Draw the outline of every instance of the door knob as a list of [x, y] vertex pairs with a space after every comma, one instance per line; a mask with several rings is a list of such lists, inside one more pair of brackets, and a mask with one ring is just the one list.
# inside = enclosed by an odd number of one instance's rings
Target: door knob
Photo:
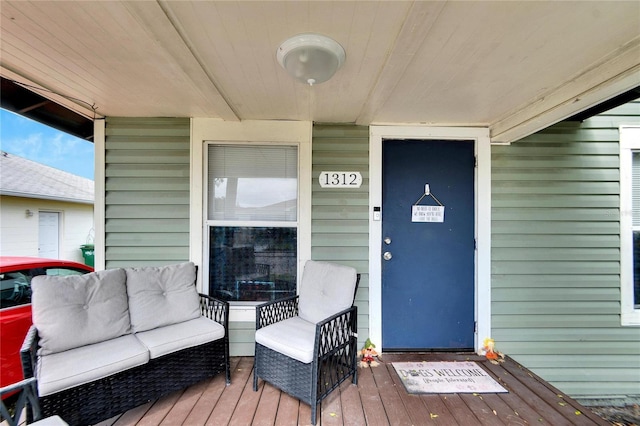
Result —
[[384, 252], [383, 256], [384, 260], [388, 261], [389, 260], [393, 257], [392, 256], [391, 252], [387, 251], [388, 252]]
[[390, 237], [385, 237], [384, 240], [383, 240], [385, 244], [390, 245], [392, 241]]

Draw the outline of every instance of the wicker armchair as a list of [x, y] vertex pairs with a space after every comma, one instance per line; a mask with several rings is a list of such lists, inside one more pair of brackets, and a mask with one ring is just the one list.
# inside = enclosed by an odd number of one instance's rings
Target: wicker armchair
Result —
[[[39, 424], [52, 426], [56, 425], [60, 426], [67, 425], [59, 416], [55, 416], [43, 418], [37, 395], [36, 384], [36, 379], [32, 377], [10, 385], [0, 388], [0, 396], [4, 397], [6, 395], [15, 394], [16, 399], [12, 414], [4, 400], [0, 401], [0, 422], [9, 426], [16, 426], [24, 424]], [[26, 414], [26, 421], [22, 422], [21, 420], [23, 413]]]
[[357, 342], [357, 308], [353, 303], [360, 277], [353, 268], [325, 262], [308, 261], [305, 267], [298, 295], [270, 302], [257, 306], [256, 319], [256, 337], [254, 371], [254, 391], [258, 390], [258, 377], [311, 406], [311, 422], [316, 425], [317, 405], [351, 375], [353, 384], [357, 384], [356, 346]]

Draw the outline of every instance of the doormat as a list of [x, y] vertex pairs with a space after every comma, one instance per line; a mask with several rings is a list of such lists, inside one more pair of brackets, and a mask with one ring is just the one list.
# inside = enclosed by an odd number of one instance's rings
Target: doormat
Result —
[[392, 364], [408, 393], [413, 394], [471, 393], [508, 393], [508, 391], [497, 382], [484, 370], [474, 362], [394, 362]]

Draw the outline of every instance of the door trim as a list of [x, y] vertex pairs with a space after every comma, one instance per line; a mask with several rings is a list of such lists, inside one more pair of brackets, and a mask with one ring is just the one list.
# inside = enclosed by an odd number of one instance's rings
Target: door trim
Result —
[[473, 140], [477, 164], [474, 175], [475, 193], [475, 236], [477, 243], [477, 249], [475, 255], [475, 281], [474, 318], [477, 324], [474, 336], [474, 350], [480, 353], [483, 339], [491, 336], [491, 257], [491, 158], [489, 128], [471, 128], [410, 126], [370, 126], [369, 167], [370, 183], [369, 201], [369, 337], [373, 343], [382, 344], [382, 300], [381, 275], [382, 253], [381, 247], [382, 235], [382, 220], [373, 220], [374, 207], [382, 207], [382, 141], [389, 139], [440, 140]]

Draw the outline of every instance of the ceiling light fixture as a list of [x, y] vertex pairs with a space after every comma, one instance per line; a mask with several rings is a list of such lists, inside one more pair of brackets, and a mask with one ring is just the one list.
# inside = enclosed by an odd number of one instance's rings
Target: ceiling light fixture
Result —
[[290, 38], [283, 42], [279, 47], [277, 51], [277, 59], [281, 66], [294, 78], [309, 85], [320, 84], [330, 79], [345, 61], [346, 55], [342, 46], [334, 40], [328, 37], [322, 35], [309, 33], [307, 34], [300, 34]]

